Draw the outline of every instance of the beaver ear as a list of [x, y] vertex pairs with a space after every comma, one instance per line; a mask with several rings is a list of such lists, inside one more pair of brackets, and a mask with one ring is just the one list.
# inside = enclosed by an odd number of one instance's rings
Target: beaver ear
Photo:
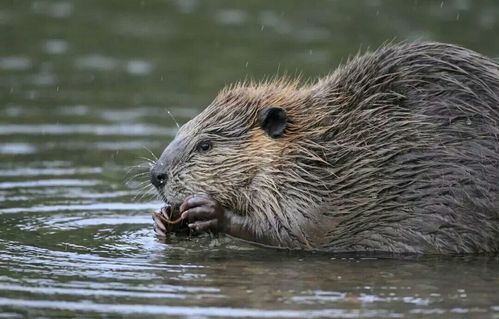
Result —
[[287, 115], [285, 110], [281, 108], [277, 107], [269, 107], [260, 111], [259, 118], [260, 127], [272, 138], [277, 138], [282, 136], [287, 126]]

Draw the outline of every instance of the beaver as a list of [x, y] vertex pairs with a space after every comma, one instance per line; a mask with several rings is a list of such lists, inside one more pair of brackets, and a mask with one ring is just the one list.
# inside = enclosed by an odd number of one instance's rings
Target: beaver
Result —
[[[151, 181], [163, 199], [189, 228], [197, 232], [217, 232], [264, 245], [290, 249], [338, 252], [373, 252], [447, 254], [456, 253], [491, 253], [499, 251], [499, 64], [491, 59], [459, 46], [439, 43], [418, 42], [390, 44], [354, 57], [330, 74], [312, 83], [301, 84], [299, 79], [275, 78], [259, 83], [252, 81], [232, 85], [222, 90], [210, 105], [181, 128], [150, 171]], [[164, 236], [169, 223], [158, 213], [153, 216], [157, 233]]]

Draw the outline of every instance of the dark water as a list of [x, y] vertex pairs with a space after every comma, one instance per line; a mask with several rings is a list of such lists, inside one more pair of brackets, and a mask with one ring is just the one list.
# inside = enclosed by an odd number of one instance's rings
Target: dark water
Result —
[[499, 318], [499, 259], [495, 257], [411, 257], [367, 258], [291, 253], [259, 248], [228, 239], [172, 239], [165, 244], [153, 236], [150, 214], [161, 205], [152, 196], [142, 196], [140, 167], [128, 170], [159, 153], [177, 129], [168, 111], [182, 124], [201, 110], [224, 84], [246, 78], [260, 78], [277, 72], [302, 75], [306, 78], [322, 75], [360, 48], [375, 47], [391, 39], [428, 39], [458, 43], [494, 57], [499, 57], [499, 1], [446, 1], [208, 1], [189, 0], [165, 1], [38, 1], [1, 0], [0, 5], [0, 318], [95, 317], [204, 317], [375, 318], [437, 317], [442, 318]]

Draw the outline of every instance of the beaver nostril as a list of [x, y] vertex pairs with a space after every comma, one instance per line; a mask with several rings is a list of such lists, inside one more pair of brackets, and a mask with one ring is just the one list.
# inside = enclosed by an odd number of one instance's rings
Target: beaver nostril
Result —
[[157, 174], [153, 169], [151, 172], [151, 182], [154, 186], [158, 188], [163, 186], [166, 183], [167, 179], [167, 174], [163, 173], [161, 173]]
[[167, 175], [165, 174], [159, 174], [157, 177], [158, 181], [162, 184], [164, 184], [165, 183], [167, 179]]

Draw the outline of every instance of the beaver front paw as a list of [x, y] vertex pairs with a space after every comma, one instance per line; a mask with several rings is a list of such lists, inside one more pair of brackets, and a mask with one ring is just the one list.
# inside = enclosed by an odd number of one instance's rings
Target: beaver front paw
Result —
[[210, 231], [215, 233], [223, 231], [224, 227], [224, 221], [225, 209], [216, 201], [204, 195], [191, 195], [186, 198], [180, 207], [181, 216], [182, 220], [187, 221], [189, 228], [196, 232], [201, 232]]

